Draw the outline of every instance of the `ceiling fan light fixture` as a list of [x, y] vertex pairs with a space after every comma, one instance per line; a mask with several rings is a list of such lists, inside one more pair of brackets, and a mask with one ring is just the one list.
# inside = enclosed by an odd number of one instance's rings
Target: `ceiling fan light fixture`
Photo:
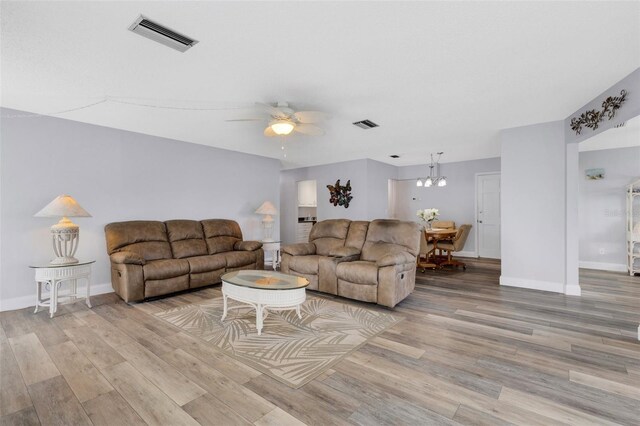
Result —
[[276, 120], [272, 122], [271, 121], [270, 126], [274, 133], [278, 135], [289, 135], [293, 130], [295, 126], [291, 121], [285, 120]]

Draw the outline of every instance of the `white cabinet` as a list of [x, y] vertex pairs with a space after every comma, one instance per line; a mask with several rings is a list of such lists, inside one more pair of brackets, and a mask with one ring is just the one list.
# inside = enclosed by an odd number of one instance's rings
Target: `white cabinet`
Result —
[[317, 199], [316, 180], [308, 180], [306, 181], [301, 181], [297, 183], [298, 197], [298, 207], [317, 207]]
[[310, 232], [313, 226], [313, 222], [302, 222], [297, 224], [296, 231], [296, 243], [303, 243], [308, 242]]

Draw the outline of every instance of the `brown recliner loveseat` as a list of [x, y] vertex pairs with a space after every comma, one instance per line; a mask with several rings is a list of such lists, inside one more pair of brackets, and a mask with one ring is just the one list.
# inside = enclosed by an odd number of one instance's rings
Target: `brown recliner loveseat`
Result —
[[196, 288], [221, 282], [221, 276], [226, 272], [243, 269], [264, 269], [264, 255], [261, 243], [256, 241], [243, 241], [242, 232], [237, 222], [223, 219], [210, 219], [201, 221], [188, 220], [152, 221], [134, 221], [110, 223], [105, 226], [107, 250], [110, 257], [112, 284], [115, 292], [126, 302], [137, 302], [149, 298], [192, 288]]
[[416, 258], [420, 248], [420, 231], [417, 223], [394, 220], [354, 221], [342, 219], [320, 221], [312, 228], [308, 243], [295, 244], [282, 247], [282, 272], [305, 277], [310, 281], [309, 289], [337, 295], [361, 301], [372, 302], [392, 308], [411, 293], [415, 287]]

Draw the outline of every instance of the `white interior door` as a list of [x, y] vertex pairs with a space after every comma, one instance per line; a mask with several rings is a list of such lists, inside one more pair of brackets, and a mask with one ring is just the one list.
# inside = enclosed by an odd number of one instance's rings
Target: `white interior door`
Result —
[[499, 259], [501, 257], [500, 244], [500, 173], [487, 174], [477, 175], [477, 184], [476, 188], [477, 192], [477, 221], [478, 253], [479, 257]]

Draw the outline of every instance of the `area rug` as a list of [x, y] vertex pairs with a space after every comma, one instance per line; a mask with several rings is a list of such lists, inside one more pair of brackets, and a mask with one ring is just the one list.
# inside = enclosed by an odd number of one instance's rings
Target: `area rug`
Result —
[[[261, 336], [257, 335], [255, 323], [255, 311], [248, 307], [229, 310], [226, 320], [221, 321], [223, 303], [222, 297], [161, 312], [154, 314], [191, 334], [208, 342], [233, 358], [254, 368], [294, 388], [299, 388], [327, 370], [333, 365], [377, 335], [402, 319], [387, 313], [334, 301], [319, 297], [308, 297], [301, 310], [302, 320], [292, 311], [270, 312], [265, 321]], [[230, 305], [236, 304], [230, 300]]]

